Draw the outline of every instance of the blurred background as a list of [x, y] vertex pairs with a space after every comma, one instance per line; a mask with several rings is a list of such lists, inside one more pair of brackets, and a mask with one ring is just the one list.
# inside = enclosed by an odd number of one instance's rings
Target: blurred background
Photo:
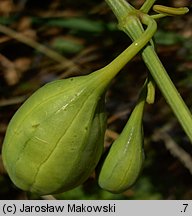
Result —
[[[75, 2], [67, 0], [42, 0], [0, 0], [0, 150], [2, 146], [7, 126], [11, 118], [24, 101], [39, 87], [52, 80], [91, 73], [107, 64], [131, 44], [130, 39], [122, 32], [117, 29], [117, 22], [112, 12], [104, 0], [80, 0]], [[143, 170], [140, 177], [134, 186], [122, 194], [112, 194], [99, 188], [94, 174], [81, 186], [70, 191], [53, 196], [57, 199], [157, 199], [192, 199], [192, 146], [172, 112], [157, 87], [156, 92], [155, 104], [145, 106], [144, 125], [145, 140], [144, 145], [146, 158]], [[182, 17], [167, 17], [158, 21], [158, 30], [155, 37], [157, 52], [168, 73], [191, 111], [192, 109], [192, 11]], [[136, 102], [139, 91], [146, 77], [148, 72], [141, 58], [138, 54], [121, 72], [114, 80], [107, 94], [106, 102], [108, 119], [108, 127], [105, 139], [105, 149], [107, 149], [123, 128]], [[51, 197], [41, 197], [21, 191], [13, 185], [4, 169], [0, 154], [0, 199], [47, 199]], [[156, 3], [174, 7], [188, 6], [190, 10], [192, 5], [191, 0], [172, 0], [164, 1], [160, 0]], [[144, 0], [129, 0], [131, 4], [138, 8], [143, 4]]]

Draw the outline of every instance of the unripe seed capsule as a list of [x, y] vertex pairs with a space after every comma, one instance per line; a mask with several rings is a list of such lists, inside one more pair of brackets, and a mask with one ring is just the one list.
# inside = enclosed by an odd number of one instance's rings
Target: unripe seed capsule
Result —
[[103, 87], [94, 85], [90, 80], [95, 80], [88, 76], [84, 76], [52, 82], [46, 85], [33, 94], [20, 108], [16, 113], [9, 124], [4, 142], [2, 155], [4, 164], [11, 179], [21, 189], [42, 194], [49, 194], [68, 190], [80, 184], [85, 181], [94, 169], [101, 155], [103, 148], [103, 143], [106, 121], [104, 107], [104, 102]]
[[143, 99], [138, 102], [131, 115], [126, 125], [123, 130], [119, 136], [112, 145], [105, 159], [100, 171], [98, 181], [100, 187], [104, 189], [113, 193], [120, 193], [126, 190], [134, 184], [138, 177], [141, 171], [143, 164], [144, 159], [143, 144], [143, 131], [142, 120], [145, 100]]

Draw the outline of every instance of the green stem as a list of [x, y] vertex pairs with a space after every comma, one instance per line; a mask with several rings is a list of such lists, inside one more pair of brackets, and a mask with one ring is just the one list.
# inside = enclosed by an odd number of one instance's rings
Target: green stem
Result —
[[146, 0], [145, 2], [140, 9], [140, 11], [142, 11], [144, 13], [148, 13], [152, 7], [153, 5], [156, 1], [157, 0]]
[[[152, 76], [154, 80], [158, 86], [166, 100], [168, 104], [169, 104], [184, 130], [188, 136], [192, 143], [192, 132], [191, 128], [192, 124], [192, 116], [188, 108], [181, 97], [171, 80], [162, 64], [157, 55], [152, 45], [149, 44], [142, 52], [142, 57]], [[117, 17], [119, 22], [119, 26], [125, 33], [129, 35], [133, 41], [137, 40], [140, 38], [142, 38], [144, 29], [143, 28], [142, 23], [147, 24], [145, 23], [156, 22], [152, 18], [142, 12], [148, 12], [152, 6], [155, 0], [147, 0], [141, 8], [141, 11], [138, 11], [133, 8], [132, 7], [130, 11], [130, 6], [127, 10], [127, 17], [125, 16], [128, 3], [126, 5], [124, 0], [105, 0], [109, 5]], [[123, 5], [125, 5], [125, 9], [122, 9]], [[123, 13], [121, 18], [121, 10]], [[120, 4], [120, 10], [118, 7]], [[118, 57], [121, 58], [121, 55]], [[117, 4], [118, 1], [118, 5]]]
[[153, 19], [158, 19], [163, 18], [168, 16], [165, 14], [156, 14], [154, 15], [149, 16]]
[[[102, 76], [103, 76], [106, 81], [112, 81], [110, 80], [118, 74], [118, 73], [127, 63], [129, 61], [149, 42], [153, 36], [156, 31], [157, 27], [157, 26], [156, 22], [152, 19], [146, 19], [146, 17], [143, 17], [142, 21], [147, 25], [147, 29], [143, 32], [142, 31], [142, 36], [136, 39], [129, 47], [113, 60], [113, 61], [103, 68], [99, 70], [101, 75]], [[130, 25], [132, 25], [131, 23], [134, 23], [136, 17], [134, 15], [133, 17], [129, 17], [128, 23], [130, 22]]]
[[110, 7], [118, 20], [123, 19], [125, 17], [127, 17], [127, 14], [132, 12], [136, 10], [126, 1], [124, 0], [106, 0], [107, 3]]
[[[148, 45], [143, 51], [142, 53], [142, 57], [152, 76], [156, 83], [160, 89], [167, 102], [170, 106], [178, 119], [184, 130], [188, 136], [191, 142], [192, 140], [192, 132], [191, 128], [192, 124], [192, 116], [188, 108], [181, 97], [171, 80], [162, 64], [152, 46]], [[122, 29], [125, 33], [129, 35], [134, 40], [136, 40], [141, 37], [142, 32], [145, 31], [141, 27], [141, 25], [134, 21], [132, 24], [129, 23], [123, 26]]]

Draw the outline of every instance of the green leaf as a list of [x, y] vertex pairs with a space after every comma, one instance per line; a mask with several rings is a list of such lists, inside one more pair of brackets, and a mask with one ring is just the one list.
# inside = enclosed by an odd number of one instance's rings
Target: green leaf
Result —
[[47, 22], [46, 25], [53, 26], [69, 28], [75, 30], [90, 32], [102, 32], [104, 29], [103, 23], [102, 22], [94, 21], [86, 19], [80, 18], [72, 18], [70, 19], [52, 19]]
[[17, 18], [13, 16], [11, 17], [0, 17], [0, 24], [4, 25], [8, 25], [15, 21], [16, 19]]
[[63, 53], [68, 53], [72, 54], [80, 52], [83, 48], [84, 46], [81, 44], [75, 41], [59, 38], [58, 38], [54, 41], [53, 45], [53, 49], [54, 48], [59, 51]]

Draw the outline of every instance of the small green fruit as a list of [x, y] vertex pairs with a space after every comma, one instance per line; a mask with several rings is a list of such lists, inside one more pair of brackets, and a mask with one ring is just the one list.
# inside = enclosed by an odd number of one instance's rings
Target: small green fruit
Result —
[[100, 172], [98, 180], [100, 187], [108, 191], [115, 193], [120, 193], [126, 190], [134, 184], [138, 177], [142, 168], [143, 163], [144, 159], [143, 144], [143, 130], [142, 123], [143, 111], [145, 102], [144, 100], [140, 100], [134, 109], [127, 123], [119, 137], [115, 141], [112, 145], [105, 159]]

